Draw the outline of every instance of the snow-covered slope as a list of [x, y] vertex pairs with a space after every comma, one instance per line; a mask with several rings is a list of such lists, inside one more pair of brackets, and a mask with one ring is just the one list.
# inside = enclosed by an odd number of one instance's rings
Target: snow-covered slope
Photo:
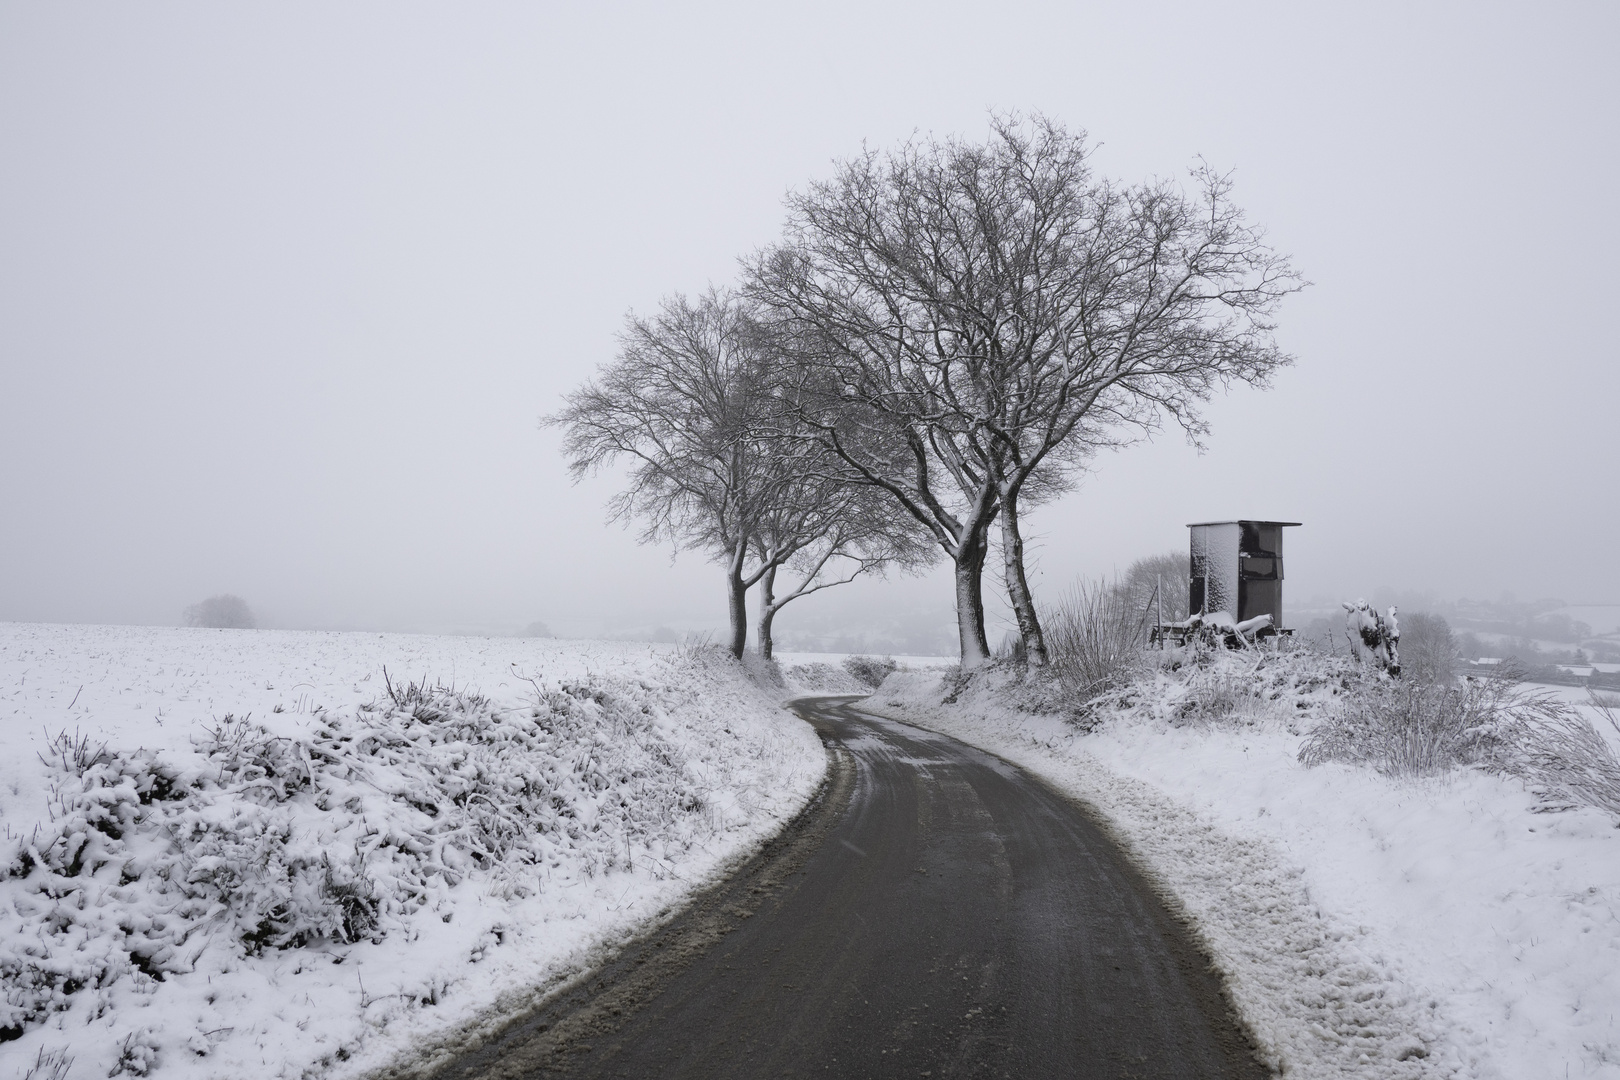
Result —
[[357, 1075], [561, 983], [751, 850], [805, 804], [826, 768], [819, 740], [726, 658], [647, 645], [385, 635], [0, 624], [0, 1037], [0, 1078], [72, 1057], [66, 1077]]
[[1270, 1063], [1288, 1077], [1620, 1077], [1620, 835], [1608, 817], [1592, 809], [1537, 814], [1537, 798], [1515, 782], [1470, 770], [1427, 781], [1399, 781], [1337, 764], [1307, 769], [1296, 759], [1302, 735], [1330, 686], [1286, 676], [1257, 701], [1230, 697], [1250, 676], [1234, 669], [1193, 688], [1165, 677], [1088, 735], [1055, 716], [1020, 711], [1016, 686], [983, 684], [946, 706], [938, 676], [895, 674], [868, 704], [1012, 759], [1095, 808], [1200, 932]]

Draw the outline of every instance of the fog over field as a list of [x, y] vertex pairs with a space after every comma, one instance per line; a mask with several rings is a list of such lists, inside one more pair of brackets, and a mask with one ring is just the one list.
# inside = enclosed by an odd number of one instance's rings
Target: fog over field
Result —
[[[1620, 604], [1619, 365], [1611, 329], [1620, 215], [1611, 191], [1620, 143], [1620, 13], [1612, 4], [1363, 4], [1331, 14], [1279, 4], [831, 4], [772, 12], [753, 5], [626, 5], [588, 10], [525, 4], [28, 5], [2, 2], [0, 17], [0, 620], [174, 624], [200, 598], [234, 592], [269, 626], [508, 633], [539, 620], [559, 636], [671, 635], [725, 625], [720, 572], [699, 553], [644, 546], [604, 516], [617, 473], [571, 484], [556, 432], [537, 423], [615, 353], [625, 313], [735, 279], [738, 259], [780, 235], [784, 194], [831, 175], [834, 161], [922, 134], [983, 140], [992, 110], [1039, 111], [1095, 139], [1098, 171], [1128, 181], [1185, 174], [1200, 158], [1232, 177], [1234, 198], [1312, 285], [1280, 305], [1277, 340], [1298, 360], [1266, 391], [1239, 389], [1214, 401], [1202, 454], [1174, 431], [1101, 458], [1079, 488], [1026, 517], [1037, 595], [1186, 544], [1185, 523], [1238, 517], [1288, 519], [1288, 602], [1396, 594]], [[784, 648], [953, 639], [950, 572], [944, 564], [923, 578], [860, 583], [794, 604], [777, 623]]]

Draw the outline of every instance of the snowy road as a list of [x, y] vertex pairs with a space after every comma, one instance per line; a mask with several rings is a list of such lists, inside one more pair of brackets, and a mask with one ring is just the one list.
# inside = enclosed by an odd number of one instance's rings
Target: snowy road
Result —
[[739, 873], [582, 985], [440, 1074], [449, 1077], [920, 1077], [1260, 1077], [1266, 1073], [1252, 1058], [1203, 956], [1093, 822], [1070, 802], [1025, 772], [952, 739], [861, 712], [846, 697], [803, 700], [797, 710], [819, 730], [834, 761], [826, 790], [785, 833]]

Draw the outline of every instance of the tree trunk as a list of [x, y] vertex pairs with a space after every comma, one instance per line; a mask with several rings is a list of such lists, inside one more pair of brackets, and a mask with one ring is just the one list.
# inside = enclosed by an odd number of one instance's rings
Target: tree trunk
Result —
[[730, 650], [733, 656], [740, 660], [745, 652], [747, 628], [746, 597], [747, 587], [743, 580], [742, 571], [746, 554], [746, 543], [739, 541], [727, 569], [727, 580], [731, 637]]
[[759, 652], [762, 658], [768, 661], [773, 657], [772, 625], [776, 611], [774, 593], [774, 580], [776, 569], [773, 565], [764, 571], [760, 583], [760, 598], [759, 621], [757, 632]]
[[984, 528], [968, 531], [958, 545], [955, 560], [955, 580], [961, 666], [965, 672], [981, 667], [989, 658], [990, 654], [984, 627], [984, 607], [982, 593], [982, 570], [988, 553]]
[[1010, 602], [1016, 617], [1028, 664], [1033, 667], [1045, 667], [1048, 662], [1048, 653], [1025, 571], [1024, 560], [1024, 547], [1019, 526], [1017, 503], [1018, 489], [1003, 490], [1001, 516], [1004, 562], [1004, 576]]

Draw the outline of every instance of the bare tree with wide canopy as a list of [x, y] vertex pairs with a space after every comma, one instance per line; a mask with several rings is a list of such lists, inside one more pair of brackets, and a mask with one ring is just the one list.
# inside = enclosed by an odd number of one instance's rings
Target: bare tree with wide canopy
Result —
[[1273, 343], [1271, 315], [1281, 297], [1300, 287], [1299, 278], [1230, 201], [1228, 180], [1203, 167], [1193, 172], [1193, 194], [1168, 181], [1123, 186], [1094, 175], [1086, 138], [1040, 116], [1028, 123], [997, 116], [985, 144], [919, 138], [890, 153], [869, 152], [840, 165], [834, 177], [790, 198], [786, 238], [751, 261], [747, 287], [806, 373], [799, 418], [849, 477], [884, 490], [925, 528], [955, 564], [959, 639], [965, 669], [987, 660], [981, 579], [992, 524], [1001, 516], [1009, 593], [1032, 664], [1047, 655], [1024, 571], [1018, 511], [1031, 484], [1060, 491], [1094, 448], [1151, 432], [1167, 415], [1196, 439], [1204, 430], [1198, 407], [1218, 389], [1237, 381], [1259, 386], [1290, 359]]
[[[725, 567], [732, 654], [741, 658], [747, 641], [746, 591], [762, 581], [760, 648], [769, 657], [773, 617], [788, 602], [893, 563], [917, 564], [924, 557], [913, 526], [866, 490], [838, 479], [823, 464], [824, 450], [783, 424], [780, 391], [787, 371], [744, 301], [731, 292], [712, 290], [693, 301], [678, 295], [665, 301], [654, 318], [628, 317], [618, 357], [591, 382], [567, 396], [565, 409], [544, 422], [564, 428], [563, 450], [577, 479], [624, 457], [632, 461], [627, 484], [610, 502], [610, 519], [641, 522], [641, 540], [706, 551]], [[780, 596], [774, 591], [777, 574], [784, 566], [798, 570], [798, 582]]]

